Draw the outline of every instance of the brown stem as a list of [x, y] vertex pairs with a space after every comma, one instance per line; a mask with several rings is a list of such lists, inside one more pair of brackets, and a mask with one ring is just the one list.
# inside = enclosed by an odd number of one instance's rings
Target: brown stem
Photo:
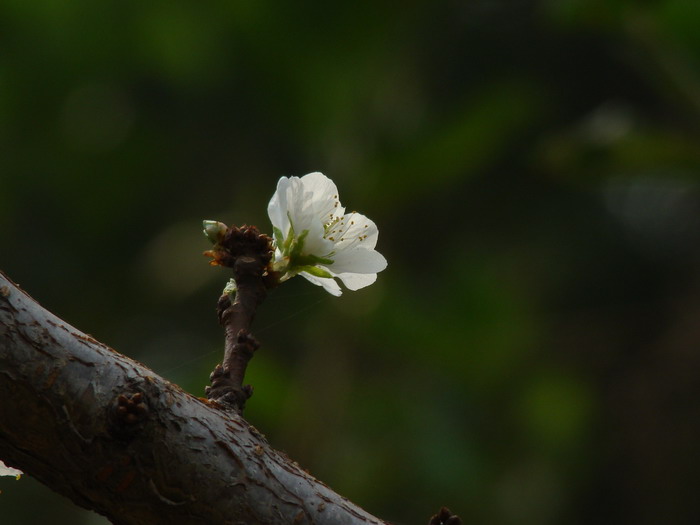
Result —
[[248, 363], [259, 346], [257, 340], [249, 333], [257, 308], [265, 298], [267, 293], [266, 271], [270, 258], [269, 237], [260, 234], [254, 227], [234, 228], [229, 228], [221, 245], [213, 254], [218, 264], [232, 268], [237, 288], [235, 298], [232, 303], [228, 295], [222, 295], [217, 306], [220, 324], [225, 328], [225, 345], [223, 363], [215, 368], [210, 377], [212, 385], [206, 389], [207, 396], [211, 399], [226, 405], [241, 413], [247, 400], [252, 394], [252, 387], [242, 385]]
[[234, 379], [240, 384], [242, 383], [247, 363], [252, 355], [246, 359], [240, 350], [241, 346], [246, 346], [243, 341], [238, 341], [250, 330], [257, 308], [265, 298], [267, 291], [262, 279], [264, 267], [260, 259], [244, 256], [237, 259], [234, 265], [234, 276], [237, 286], [236, 296], [234, 302], [220, 314], [220, 321], [225, 331], [225, 346], [223, 367], [230, 370]]

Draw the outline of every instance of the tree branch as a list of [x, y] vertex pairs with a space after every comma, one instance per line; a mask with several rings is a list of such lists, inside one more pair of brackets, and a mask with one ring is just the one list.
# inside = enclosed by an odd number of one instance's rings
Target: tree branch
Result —
[[149, 370], [62, 321], [44, 309], [0, 272], [0, 456], [7, 464], [20, 469], [82, 506], [107, 516], [115, 525], [204, 524], [272, 524], [361, 525], [385, 523], [333, 492], [280, 452], [274, 451], [260, 433], [237, 414], [222, 410], [217, 402], [194, 397]]

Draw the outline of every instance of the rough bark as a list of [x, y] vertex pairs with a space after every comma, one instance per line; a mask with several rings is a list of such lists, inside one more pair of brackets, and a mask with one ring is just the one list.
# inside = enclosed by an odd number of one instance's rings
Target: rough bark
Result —
[[215, 402], [192, 396], [160, 377], [141, 364], [122, 355], [59, 319], [43, 308], [0, 272], [0, 457], [80, 505], [105, 515], [116, 525], [201, 524], [270, 524], [363, 525], [384, 523], [332, 491], [285, 456], [271, 448], [263, 436], [245, 420]]

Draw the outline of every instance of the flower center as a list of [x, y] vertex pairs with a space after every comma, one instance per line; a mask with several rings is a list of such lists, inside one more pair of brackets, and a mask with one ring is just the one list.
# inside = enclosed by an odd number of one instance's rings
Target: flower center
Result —
[[[363, 233], [368, 229], [368, 224], [364, 224], [356, 223], [354, 219], [358, 212], [353, 212], [344, 217], [336, 216], [332, 216], [331, 220], [324, 225], [324, 238], [325, 238], [335, 243], [339, 248], [346, 249], [367, 238], [367, 234]], [[356, 230], [359, 228], [359, 232], [355, 231], [348, 235], [351, 229]], [[340, 246], [338, 246], [341, 243], [347, 243]]]

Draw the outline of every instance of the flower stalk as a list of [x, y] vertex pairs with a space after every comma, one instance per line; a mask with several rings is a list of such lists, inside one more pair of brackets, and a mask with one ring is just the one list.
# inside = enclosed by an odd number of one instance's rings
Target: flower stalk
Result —
[[213, 221], [205, 221], [205, 234], [214, 244], [213, 249], [204, 253], [212, 258], [211, 264], [228, 267], [233, 270], [233, 286], [230, 282], [217, 305], [218, 320], [224, 329], [225, 337], [224, 355], [222, 364], [216, 366], [210, 377], [211, 385], [205, 389], [208, 398], [242, 413], [246, 401], [252, 394], [252, 387], [243, 384], [246, 368], [259, 344], [249, 332], [258, 307], [266, 297], [268, 289], [277, 283], [269, 267], [272, 255], [271, 239], [258, 231], [255, 227], [229, 227]]

